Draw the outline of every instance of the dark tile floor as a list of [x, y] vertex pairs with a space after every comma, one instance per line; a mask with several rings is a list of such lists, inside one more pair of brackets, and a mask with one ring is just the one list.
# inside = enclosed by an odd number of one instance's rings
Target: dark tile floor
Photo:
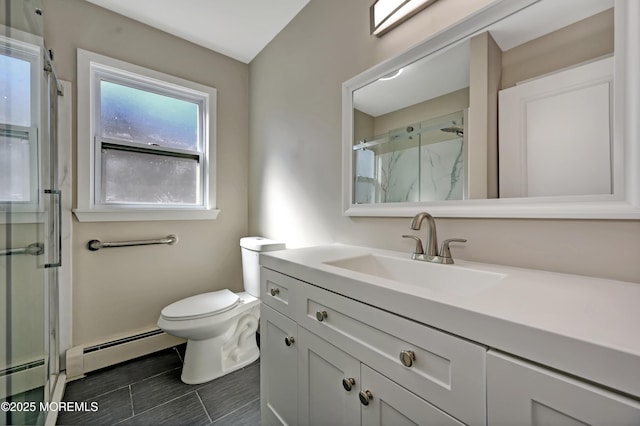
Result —
[[244, 425], [260, 425], [259, 374], [259, 360], [242, 369], [202, 385], [187, 385], [180, 381], [181, 368], [184, 351], [183, 345], [89, 374], [84, 378], [68, 383], [63, 400], [73, 402], [88, 402], [87, 408], [95, 401], [98, 407], [97, 411], [60, 412], [57, 425]]

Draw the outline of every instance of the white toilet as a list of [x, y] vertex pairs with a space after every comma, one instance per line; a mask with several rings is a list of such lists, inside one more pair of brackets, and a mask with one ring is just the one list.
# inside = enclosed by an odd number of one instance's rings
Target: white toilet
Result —
[[162, 309], [157, 325], [168, 334], [188, 339], [181, 380], [188, 384], [197, 384], [207, 382], [236, 370], [256, 360], [259, 356], [259, 351], [256, 341], [256, 334], [260, 312], [260, 277], [259, 252], [285, 249], [286, 244], [258, 237], [245, 237], [240, 240], [242, 259], [244, 292], [234, 293], [227, 289], [192, 296], [173, 303]]

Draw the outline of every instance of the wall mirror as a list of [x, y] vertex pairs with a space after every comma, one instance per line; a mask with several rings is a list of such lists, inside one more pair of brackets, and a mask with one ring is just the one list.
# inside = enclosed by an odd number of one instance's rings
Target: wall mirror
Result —
[[343, 83], [343, 205], [346, 216], [410, 216], [424, 210], [441, 217], [609, 218], [640, 219], [640, 147], [638, 119], [632, 117], [640, 102], [638, 83], [640, 37], [634, 29], [640, 16], [640, 7], [631, 0], [501, 0], [494, 3], [423, 42]]

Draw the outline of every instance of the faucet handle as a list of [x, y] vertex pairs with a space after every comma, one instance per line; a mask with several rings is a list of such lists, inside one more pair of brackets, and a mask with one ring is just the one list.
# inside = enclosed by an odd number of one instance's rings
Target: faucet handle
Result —
[[468, 241], [465, 239], [448, 239], [444, 241], [443, 242], [441, 248], [440, 254], [441, 255], [439, 256], [446, 260], [442, 263], [446, 263], [450, 264], [454, 263], [451, 254], [449, 244], [452, 242], [460, 242], [464, 243]]
[[420, 238], [416, 236], [412, 235], [402, 235], [403, 238], [410, 238], [415, 240], [416, 244], [413, 255], [417, 255], [424, 254], [424, 252], [422, 242]]

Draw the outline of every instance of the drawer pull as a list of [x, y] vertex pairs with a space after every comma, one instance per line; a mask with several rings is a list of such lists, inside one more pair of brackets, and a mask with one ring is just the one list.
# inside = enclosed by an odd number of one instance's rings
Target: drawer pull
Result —
[[277, 288], [271, 288], [270, 291], [271, 296], [275, 296], [279, 294], [280, 290]]
[[316, 314], [316, 319], [321, 322], [325, 319], [326, 319], [328, 315], [326, 311], [317, 311]]
[[346, 391], [351, 391], [356, 382], [354, 378], [343, 378], [342, 383], [343, 386]]
[[286, 346], [291, 346], [295, 341], [295, 340], [293, 336], [289, 337], [285, 337], [285, 342]]
[[415, 361], [415, 353], [412, 351], [402, 351], [399, 357], [403, 365], [407, 367], [411, 367], [412, 366], [414, 361]]
[[362, 405], [367, 406], [373, 398], [373, 397], [372, 393], [368, 390], [364, 391], [359, 392], [359, 398], [361, 402]]

